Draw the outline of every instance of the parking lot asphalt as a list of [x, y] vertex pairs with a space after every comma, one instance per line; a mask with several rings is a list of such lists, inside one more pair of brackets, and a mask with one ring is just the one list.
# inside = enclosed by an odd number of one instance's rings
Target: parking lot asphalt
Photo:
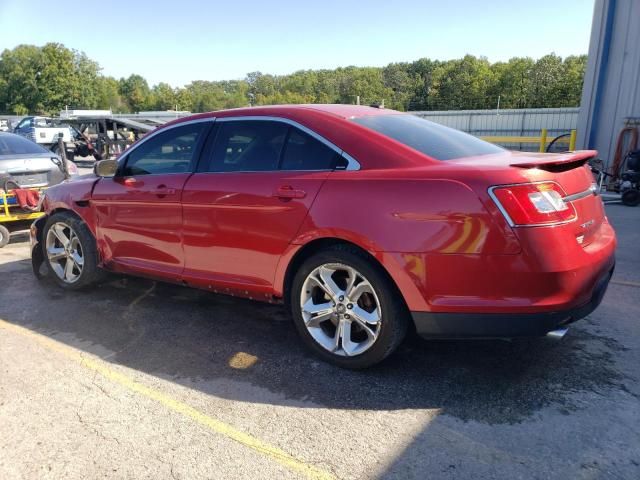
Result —
[[363, 372], [346, 371], [323, 363], [304, 350], [283, 307], [251, 302], [136, 278], [113, 276], [97, 288], [77, 293], [64, 292], [48, 282], [38, 282], [31, 273], [27, 236], [18, 234], [0, 253], [0, 479], [44, 478], [403, 478], [580, 478], [640, 479], [640, 209], [608, 204], [607, 212], [619, 235], [616, 272], [601, 307], [587, 318], [575, 324], [560, 343], [539, 339], [517, 341], [433, 342], [410, 339], [385, 363]]

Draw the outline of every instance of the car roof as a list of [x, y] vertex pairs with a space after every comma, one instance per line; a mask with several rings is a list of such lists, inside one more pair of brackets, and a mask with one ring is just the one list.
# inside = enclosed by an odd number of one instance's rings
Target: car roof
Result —
[[228, 109], [204, 113], [182, 118], [169, 123], [178, 123], [182, 121], [195, 118], [218, 117], [241, 116], [254, 116], [283, 115], [296, 113], [303, 113], [306, 111], [313, 111], [345, 119], [374, 115], [401, 114], [398, 111], [367, 106], [338, 104], [289, 104], [285, 105], [275, 105], [248, 107]]
[[[349, 120], [354, 118], [385, 115], [404, 115], [404, 112], [367, 106], [336, 104], [293, 104], [291, 105], [256, 106], [201, 113], [176, 119], [158, 127], [159, 130], [187, 122], [210, 118], [249, 117], [275, 117], [288, 119], [310, 129], [325, 139], [337, 146], [360, 162], [362, 168], [388, 168], [396, 166], [423, 165], [426, 156], [394, 140]], [[366, 159], [366, 163], [359, 159]]]
[[280, 108], [287, 107], [308, 109], [315, 110], [332, 114], [346, 119], [374, 115], [378, 115], [397, 114], [397, 111], [368, 106], [341, 104], [302, 104], [300, 105], [289, 105], [279, 106]]

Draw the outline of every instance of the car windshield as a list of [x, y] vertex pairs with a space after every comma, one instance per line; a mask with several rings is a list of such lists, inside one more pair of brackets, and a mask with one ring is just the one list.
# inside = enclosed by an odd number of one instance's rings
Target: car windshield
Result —
[[448, 160], [474, 156], [501, 153], [505, 150], [466, 133], [432, 122], [411, 114], [390, 114], [388, 115], [374, 115], [354, 118], [353, 121], [406, 145], [432, 158], [439, 160]]
[[48, 151], [39, 145], [25, 138], [11, 134], [0, 134], [0, 156], [6, 155], [27, 154], [38, 154], [45, 153]]

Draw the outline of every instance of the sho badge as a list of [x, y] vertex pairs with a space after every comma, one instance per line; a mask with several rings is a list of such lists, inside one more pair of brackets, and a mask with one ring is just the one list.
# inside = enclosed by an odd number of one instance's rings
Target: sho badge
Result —
[[592, 219], [580, 225], [583, 229], [586, 229], [594, 224], [596, 222]]

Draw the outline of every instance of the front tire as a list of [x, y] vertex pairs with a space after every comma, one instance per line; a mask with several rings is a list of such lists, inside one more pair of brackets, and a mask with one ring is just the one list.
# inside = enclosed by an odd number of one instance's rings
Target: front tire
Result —
[[1, 225], [0, 226], [0, 248], [2, 248], [8, 244], [10, 240], [10, 232], [5, 226]]
[[296, 273], [292, 285], [290, 300], [294, 322], [304, 344], [324, 360], [344, 368], [358, 369], [370, 367], [382, 361], [398, 347], [406, 335], [408, 327], [408, 312], [397, 289], [384, 270], [365, 253], [358, 249], [347, 245], [336, 245], [313, 255], [304, 262]]
[[68, 212], [61, 212], [53, 215], [47, 220], [43, 232], [42, 240], [43, 256], [51, 277], [64, 289], [75, 290], [88, 286], [98, 281], [102, 275], [98, 265], [98, 256], [95, 241], [87, 226], [80, 219]]

